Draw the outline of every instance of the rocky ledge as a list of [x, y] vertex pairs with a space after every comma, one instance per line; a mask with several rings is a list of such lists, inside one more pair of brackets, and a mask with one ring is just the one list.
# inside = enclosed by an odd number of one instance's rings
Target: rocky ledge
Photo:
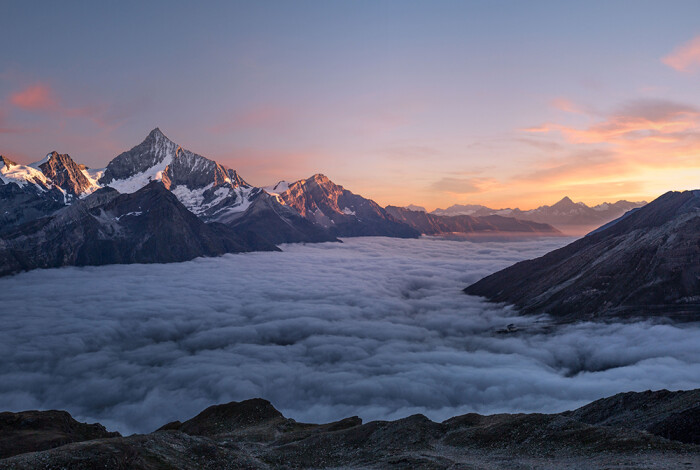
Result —
[[545, 469], [576, 468], [661, 469], [700, 468], [700, 389], [690, 391], [627, 393], [596, 401], [577, 410], [556, 414], [505, 414], [484, 416], [472, 413], [436, 423], [419, 414], [392, 422], [378, 421], [363, 424], [361, 418], [353, 417], [329, 424], [304, 424], [286, 418], [267, 401], [256, 399], [213, 406], [187, 421], [170, 423], [150, 434], [124, 437], [106, 431], [100, 424], [80, 424], [63, 411], [29, 411], [17, 413], [0, 413], [0, 469], [59, 469], [127, 468], [131, 469], [338, 468], [406, 468], [454, 469], [539, 468]]

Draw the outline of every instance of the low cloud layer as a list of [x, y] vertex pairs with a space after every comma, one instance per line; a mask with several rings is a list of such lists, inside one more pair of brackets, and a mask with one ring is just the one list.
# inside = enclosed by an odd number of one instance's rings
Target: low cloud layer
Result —
[[[566, 243], [563, 239], [470, 243], [427, 239], [409, 240], [372, 238], [347, 240], [344, 244], [290, 245], [281, 253], [253, 253], [167, 265], [137, 265], [41, 270], [1, 279], [0, 338], [0, 409], [66, 409], [80, 420], [97, 421], [123, 433], [151, 431], [169, 421], [187, 419], [211, 404], [258, 397], [267, 398], [287, 416], [301, 421], [322, 422], [357, 414], [364, 419], [392, 419], [422, 412], [435, 421], [471, 411], [482, 413], [525, 411], [555, 412], [576, 407], [595, 399], [628, 390], [696, 388], [700, 385], [700, 329], [698, 325], [636, 324], [582, 324], [551, 329], [544, 317], [518, 317], [513, 310], [461, 294], [461, 288], [517, 260], [534, 257]], [[496, 330], [512, 322], [523, 328], [517, 334], [496, 334]]]

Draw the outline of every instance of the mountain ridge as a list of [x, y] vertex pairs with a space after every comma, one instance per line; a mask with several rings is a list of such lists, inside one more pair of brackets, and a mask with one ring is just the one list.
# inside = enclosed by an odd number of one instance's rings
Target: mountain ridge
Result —
[[548, 224], [560, 229], [572, 229], [582, 227], [591, 229], [611, 221], [619, 217], [629, 210], [644, 206], [647, 201], [633, 202], [622, 200], [613, 203], [602, 203], [591, 207], [582, 202], [575, 202], [567, 196], [564, 197], [550, 206], [544, 205], [528, 210], [522, 210], [518, 208], [494, 209], [481, 205], [462, 205], [456, 204], [445, 209], [436, 209], [430, 214], [443, 216], [466, 215], [477, 216], [498, 215], [512, 217], [519, 219]]
[[206, 224], [188, 210], [161, 182], [154, 181], [134, 193], [122, 194], [112, 188], [102, 188], [84, 199], [57, 211], [53, 215], [28, 222], [3, 233], [0, 239], [0, 276], [38, 268], [135, 263], [161, 263], [186, 261], [201, 256], [217, 256], [227, 253], [278, 250], [275, 246], [247, 233], [237, 233], [222, 224]]
[[80, 423], [63, 411], [0, 412], [0, 469], [61, 468], [128, 468], [136, 470], [206, 468], [409, 468], [451, 469], [456, 468], [609, 468], [624, 460], [627, 469], [685, 468], [700, 463], [700, 389], [671, 392], [666, 390], [624, 393], [594, 401], [578, 409], [555, 414], [505, 414], [483, 415], [472, 413], [453, 417], [438, 424], [419, 414], [392, 421], [374, 421], [366, 423], [356, 416], [325, 424], [300, 423], [285, 417], [269, 401], [259, 398], [211, 406], [184, 422], [174, 421], [149, 434], [124, 437], [107, 431], [102, 425]]
[[[157, 126], [138, 144], [116, 156], [104, 169], [90, 169], [76, 162], [67, 154], [52, 151], [39, 161], [28, 165], [19, 165], [6, 157], [0, 157], [0, 198], [5, 206], [0, 218], [0, 239], [11, 235], [17, 227], [28, 230], [29, 224], [47, 217], [56, 222], [55, 214], [68, 206], [79, 205], [92, 194], [109, 187], [121, 194], [133, 194], [156, 181], [167, 190], [191, 213], [207, 224], [222, 224], [241, 234], [253, 234], [263, 247], [272, 244], [338, 241], [338, 237], [377, 236], [415, 238], [424, 233], [504, 233], [557, 234], [556, 230], [546, 224], [489, 214], [475, 218], [466, 216], [441, 219], [417, 210], [400, 214], [400, 208], [382, 207], [374, 201], [354, 193], [319, 173], [291, 183], [282, 181], [273, 186], [263, 188], [250, 185], [233, 169], [186, 149], [170, 139]], [[24, 256], [25, 266], [33, 266]], [[47, 253], [36, 253], [39, 259]]]
[[341, 186], [334, 183], [323, 174], [316, 174], [308, 178], [291, 183], [285, 191], [277, 195], [287, 205], [293, 208], [307, 219], [327, 229], [334, 235], [339, 237], [348, 236], [389, 236], [403, 238], [416, 238], [421, 234], [411, 227], [396, 220], [374, 201], [355, 194]]
[[465, 288], [466, 294], [483, 296], [492, 301], [515, 304], [523, 313], [548, 313], [562, 319], [586, 320], [616, 316], [649, 316], [662, 315], [690, 321], [700, 320], [700, 245], [697, 240], [700, 233], [700, 190], [669, 193], [566, 246], [533, 260], [523, 261], [491, 275]]
[[490, 233], [521, 234], [556, 236], [562, 235], [560, 231], [549, 225], [496, 215], [478, 216], [461, 215], [449, 216], [440, 216], [420, 211], [393, 206], [387, 206], [386, 211], [396, 219], [411, 226], [423, 234], [431, 235]]

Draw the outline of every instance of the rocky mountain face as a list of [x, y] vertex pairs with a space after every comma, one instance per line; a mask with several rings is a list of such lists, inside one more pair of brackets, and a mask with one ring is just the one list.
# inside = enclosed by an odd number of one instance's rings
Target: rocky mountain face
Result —
[[222, 224], [206, 224], [183, 206], [172, 192], [168, 191], [161, 182], [154, 181], [134, 193], [122, 194], [111, 188], [104, 188], [79, 201], [56, 212], [52, 215], [26, 223], [4, 233], [0, 241], [0, 276], [25, 270], [73, 265], [77, 266], [132, 263], [160, 263], [184, 261], [201, 256], [216, 256], [226, 253], [263, 250], [277, 250], [275, 246], [249, 232], [237, 232]]
[[355, 194], [334, 183], [323, 175], [318, 174], [307, 179], [298, 181], [289, 185], [286, 191], [279, 193], [278, 197], [287, 205], [293, 208], [303, 217], [327, 230], [332, 234], [339, 237], [350, 236], [385, 236], [405, 238], [413, 238], [421, 235], [418, 231], [396, 220], [375, 202]]
[[[94, 236], [104, 237], [89, 243], [105, 245], [103, 227], [98, 228], [93, 219], [83, 217], [86, 205], [80, 203], [101, 188], [111, 188], [121, 194], [135, 194], [153, 182], [158, 182], [194, 215], [207, 224], [224, 224], [247, 241], [233, 250], [244, 251], [257, 244], [268, 249], [270, 244], [337, 241], [337, 237], [370, 236], [417, 237], [421, 234], [495, 232], [556, 233], [553, 229], [545, 225], [492, 215], [477, 218], [468, 216], [441, 218], [417, 209], [409, 214], [397, 208], [384, 209], [375, 202], [353, 193], [320, 174], [289, 184], [283, 181], [272, 187], [262, 188], [251, 186], [234, 170], [181, 147], [156, 128], [139, 144], [115, 157], [104, 169], [91, 170], [73, 161], [69, 155], [51, 152], [41, 161], [28, 165], [19, 165], [7, 158], [0, 156], [0, 201], [3, 207], [0, 216], [0, 238], [6, 253], [15, 253], [18, 258], [6, 258], [9, 264], [0, 270], [5, 273], [33, 267], [86, 263], [71, 250], [55, 259], [43, 259], [45, 253], [37, 252], [35, 260], [8, 236], [15, 236], [20, 229], [39, 238], [43, 225], [60, 234], [55, 241], [59, 245], [45, 249], [57, 249], [72, 230], [76, 230], [77, 241]], [[62, 232], [57, 224], [74, 220], [65, 214], [72, 214], [89, 224], [83, 230], [70, 224]], [[223, 250], [197, 246], [191, 252], [220, 254]], [[164, 253], [153, 258], [166, 261], [187, 257], [184, 250], [180, 257]], [[113, 262], [131, 262], [122, 254], [116, 253]], [[99, 259], [89, 263], [108, 263], [106, 254]], [[232, 233], [227, 233], [222, 243], [227, 246]], [[63, 211], [73, 204], [81, 209]], [[103, 191], [99, 199], [111, 193]], [[38, 220], [50, 217], [51, 222]], [[35, 225], [21, 225], [36, 221]], [[163, 229], [153, 226], [156, 232]]]
[[310, 223], [293, 210], [285, 206], [261, 188], [251, 186], [233, 170], [206, 158], [184, 149], [169, 139], [158, 129], [154, 129], [141, 144], [117, 156], [107, 167], [100, 183], [126, 193], [140, 187], [148, 181], [159, 180], [193, 213], [206, 222], [216, 222], [228, 225], [238, 231], [255, 233], [263, 239], [275, 244], [283, 243], [335, 241], [337, 239], [322, 228]]
[[79, 442], [104, 438], [121, 437], [118, 432], [108, 432], [102, 425], [81, 423], [72, 418], [68, 411], [51, 411], [26, 411], [17, 413], [5, 412], [0, 412], [0, 462], [5, 458], [24, 453], [44, 450], [62, 446], [74, 442]]
[[605, 203], [591, 207], [581, 202], [575, 203], [569, 197], [565, 197], [551, 206], [544, 205], [535, 209], [523, 211], [517, 208], [513, 209], [494, 209], [480, 205], [454, 205], [446, 209], [437, 209], [430, 214], [444, 216], [467, 215], [475, 217], [493, 215], [497, 215], [509, 217], [551, 225], [565, 231], [578, 228], [589, 229], [605, 224], [619, 217], [628, 211], [646, 205], [645, 201], [640, 202], [618, 201], [614, 203]]
[[160, 181], [192, 212], [206, 221], [217, 221], [234, 213], [245, 211], [253, 199], [262, 192], [259, 188], [254, 188], [248, 184], [233, 170], [183, 148], [166, 137], [157, 127], [150, 132], [144, 141], [140, 144], [114, 158], [107, 166], [99, 183], [104, 186], [112, 187], [122, 193], [131, 193], [143, 187], [151, 181]]
[[317, 225], [303, 217], [293, 208], [279, 203], [275, 197], [265, 193], [257, 197], [243, 213], [235, 213], [219, 220], [237, 230], [249, 231], [274, 244], [302, 242], [317, 242], [340, 241], [323, 227]]
[[505, 414], [486, 416], [472, 413], [437, 423], [420, 414], [393, 421], [375, 421], [364, 424], [357, 416], [326, 424], [305, 424], [286, 418], [267, 401], [256, 399], [213, 406], [185, 422], [172, 422], [150, 434], [125, 437], [108, 433], [98, 424], [79, 424], [63, 411], [0, 413], [0, 469], [68, 468], [77, 469], [108, 468], [150, 469], [229, 468], [269, 469], [276, 468], [389, 468], [412, 469], [496, 468], [585, 469], [609, 468], [660, 469], [695, 468], [700, 464], [699, 415], [700, 389], [684, 392], [650, 392], [622, 394], [594, 402], [578, 410], [556, 414]]
[[[65, 206], [68, 201], [72, 199], [72, 195], [56, 184], [39, 169], [32, 166], [20, 165], [6, 157], [0, 156], [0, 208], [0, 234], [13, 226], [48, 215]], [[48, 161], [50, 154], [44, 161]]]
[[58, 154], [55, 150], [46, 156], [45, 161], [41, 162], [37, 165], [44, 175], [54, 184], [62, 189], [74, 198], [84, 194], [89, 193], [97, 189], [94, 183], [89, 178], [85, 166], [76, 164], [68, 154]]
[[616, 221], [564, 247], [533, 260], [524, 261], [491, 275], [466, 288], [465, 293], [487, 297], [491, 301], [515, 304], [525, 313], [549, 313], [560, 318], [577, 320], [615, 316], [632, 316], [661, 315], [694, 321], [700, 319], [700, 191], [668, 192], [645, 206], [627, 214]]
[[447, 216], [440, 216], [427, 213], [423, 211], [413, 210], [395, 206], [387, 206], [386, 210], [393, 218], [410, 226], [422, 233], [428, 235], [491, 233], [509, 233], [513, 234], [520, 233], [555, 235], [562, 234], [550, 225], [516, 219], [511, 217], [504, 217], [496, 215], [480, 216], [476, 217], [467, 215]]

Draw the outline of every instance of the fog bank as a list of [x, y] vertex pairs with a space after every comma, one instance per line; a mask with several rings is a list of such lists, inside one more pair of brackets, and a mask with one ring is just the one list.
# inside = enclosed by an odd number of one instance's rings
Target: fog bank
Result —
[[[40, 270], [0, 279], [0, 355], [0, 410], [66, 409], [79, 420], [96, 421], [124, 433], [150, 431], [174, 419], [185, 420], [212, 404], [258, 397], [267, 398], [289, 418], [319, 423], [357, 414], [365, 420], [393, 419], [420, 412], [437, 421], [468, 412], [559, 412], [624, 390], [700, 388], [700, 328], [696, 325], [651, 324], [580, 324], [548, 329], [546, 317], [520, 317], [511, 309], [462, 294], [461, 288], [516, 261], [541, 255], [570, 241], [562, 238], [500, 242], [362, 238], [327, 244], [283, 246], [284, 253], [249, 253], [163, 265], [134, 265]], [[512, 322], [523, 329], [513, 334], [499, 334], [495, 331]]]

